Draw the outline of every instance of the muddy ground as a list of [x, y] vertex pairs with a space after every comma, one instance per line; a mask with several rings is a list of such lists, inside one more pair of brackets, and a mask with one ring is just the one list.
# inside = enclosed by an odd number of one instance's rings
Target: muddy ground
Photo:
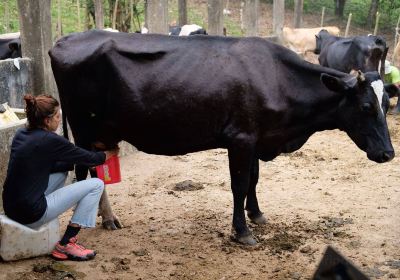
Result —
[[[355, 146], [344, 133], [336, 130], [317, 133], [297, 152], [279, 157], [271, 162], [260, 164], [260, 178], [258, 186], [258, 196], [261, 208], [270, 221], [266, 226], [250, 226], [259, 241], [259, 246], [251, 248], [241, 246], [231, 240], [232, 197], [229, 178], [227, 155], [226, 150], [214, 150], [181, 156], [169, 157], [150, 155], [139, 152], [121, 158], [123, 182], [107, 186], [114, 209], [124, 224], [124, 228], [116, 231], [106, 231], [101, 228], [99, 219], [97, 228], [83, 231], [80, 236], [82, 243], [99, 251], [95, 260], [81, 263], [73, 262], [56, 262], [47, 257], [43, 257], [8, 263], [0, 263], [0, 279], [182, 279], [309, 279], [313, 274], [327, 246], [331, 244], [372, 279], [400, 279], [400, 191], [399, 156], [389, 163], [379, 164], [369, 161], [364, 153]], [[393, 143], [396, 151], [400, 151], [400, 117], [388, 116]], [[176, 189], [176, 185], [187, 180], [193, 181], [191, 190]], [[65, 228], [71, 213], [63, 215], [60, 222]]]

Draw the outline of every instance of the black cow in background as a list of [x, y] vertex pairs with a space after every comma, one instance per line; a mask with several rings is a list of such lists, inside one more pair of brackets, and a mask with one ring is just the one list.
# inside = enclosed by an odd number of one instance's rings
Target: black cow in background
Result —
[[22, 57], [21, 48], [21, 43], [20, 38], [12, 38], [10, 39], [0, 39], [0, 60], [11, 58], [13, 58]]
[[375, 71], [380, 72], [382, 77], [383, 77], [384, 64], [388, 49], [386, 45], [386, 41], [380, 36], [358, 36], [346, 38], [332, 35], [325, 30], [321, 30], [316, 37], [316, 48], [314, 52], [315, 54], [319, 54], [319, 58], [318, 58], [320, 65], [332, 68], [343, 72], [350, 73], [351, 70], [361, 70], [362, 72]]
[[[379, 71], [382, 77], [384, 77], [384, 69], [385, 61], [388, 49], [385, 39], [380, 36], [375, 36], [371, 35], [365, 36], [358, 36], [345, 38], [332, 35], [325, 30], [321, 30], [316, 37], [316, 48], [314, 52], [315, 54], [319, 54], [319, 61], [320, 65], [332, 68], [340, 71], [349, 73], [353, 70], [360, 70], [364, 72], [371, 71]], [[389, 95], [389, 97], [400, 97], [400, 91], [396, 86], [387, 84], [386, 83], [385, 88]], [[400, 98], [399, 98], [396, 106], [393, 110], [392, 113], [400, 112]]]

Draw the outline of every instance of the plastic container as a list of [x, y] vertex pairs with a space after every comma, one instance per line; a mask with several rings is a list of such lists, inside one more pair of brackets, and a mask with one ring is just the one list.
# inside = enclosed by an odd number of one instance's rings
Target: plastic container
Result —
[[18, 223], [10, 219], [4, 215], [0, 215], [1, 238], [0, 255], [4, 261], [16, 260], [38, 256], [48, 254], [53, 250], [56, 244], [60, 240], [59, 222], [58, 218], [55, 219], [35, 230]]
[[96, 166], [96, 170], [98, 178], [102, 180], [106, 184], [112, 184], [120, 182], [121, 180], [120, 168], [119, 159], [117, 156], [113, 156], [108, 159], [108, 161], [107, 159], [103, 165]]

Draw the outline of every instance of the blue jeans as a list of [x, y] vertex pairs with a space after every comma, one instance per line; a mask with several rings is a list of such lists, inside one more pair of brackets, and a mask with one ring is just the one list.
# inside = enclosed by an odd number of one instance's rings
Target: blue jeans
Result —
[[88, 179], [63, 187], [68, 173], [54, 173], [50, 175], [48, 186], [45, 192], [47, 207], [45, 214], [37, 221], [31, 224], [25, 225], [34, 229], [49, 222], [76, 205], [73, 215], [70, 222], [77, 224], [84, 228], [91, 227], [95, 227], [99, 203], [100, 198], [104, 189], [104, 185], [103, 181], [97, 178]]

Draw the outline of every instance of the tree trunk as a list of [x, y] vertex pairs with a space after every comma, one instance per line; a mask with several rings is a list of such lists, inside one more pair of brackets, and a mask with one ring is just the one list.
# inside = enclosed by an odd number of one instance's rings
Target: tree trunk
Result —
[[371, 0], [371, 4], [369, 10], [367, 20], [367, 25], [369, 29], [371, 29], [374, 23], [379, 6], [379, 0]]
[[95, 25], [97, 29], [103, 29], [104, 27], [104, 13], [102, 0], [96, 0], [94, 1], [95, 13]]
[[335, 15], [339, 17], [343, 17], [345, 4], [346, 2], [346, 0], [334, 0], [335, 4]]
[[179, 14], [178, 25], [181, 26], [186, 25], [188, 23], [187, 16], [187, 0], [178, 0], [178, 6]]
[[294, 27], [296, 28], [300, 28], [302, 23], [303, 5], [303, 0], [295, 0], [294, 19]]

